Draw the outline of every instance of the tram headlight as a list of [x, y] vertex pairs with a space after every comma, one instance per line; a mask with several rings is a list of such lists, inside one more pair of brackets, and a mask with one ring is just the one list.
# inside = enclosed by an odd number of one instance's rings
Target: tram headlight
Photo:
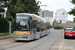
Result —
[[30, 34], [29, 32], [28, 35]]

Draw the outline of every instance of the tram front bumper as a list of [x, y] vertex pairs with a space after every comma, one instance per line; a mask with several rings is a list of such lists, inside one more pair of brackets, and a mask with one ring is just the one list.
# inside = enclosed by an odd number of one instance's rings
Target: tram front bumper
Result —
[[14, 40], [32, 40], [28, 37], [30, 36], [17, 36], [15, 35], [13, 36]]

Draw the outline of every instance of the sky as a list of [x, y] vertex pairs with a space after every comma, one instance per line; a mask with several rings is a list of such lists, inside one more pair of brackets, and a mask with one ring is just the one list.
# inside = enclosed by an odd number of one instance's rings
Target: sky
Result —
[[[44, 6], [39, 7], [43, 10], [55, 11], [54, 12], [54, 14], [55, 14], [57, 10], [64, 8], [66, 12], [68, 12], [72, 10], [70, 9], [75, 7], [74, 3], [73, 5], [69, 0], [38, 0], [42, 3], [38, 5], [48, 5], [46, 7]], [[72, 15], [68, 15], [68, 20], [73, 21], [73, 17], [75, 16]], [[54, 16], [55, 16], [56, 15], [54, 15]]]

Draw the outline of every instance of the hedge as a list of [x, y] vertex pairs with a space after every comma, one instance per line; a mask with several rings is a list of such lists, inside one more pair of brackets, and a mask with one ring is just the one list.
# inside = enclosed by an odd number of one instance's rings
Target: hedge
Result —
[[75, 29], [75, 26], [72, 28]]
[[0, 12], [4, 12], [5, 10], [0, 8]]
[[55, 28], [53, 29], [63, 29], [63, 27], [58, 25], [53, 27]]
[[9, 28], [9, 26], [8, 19], [6, 18], [1, 18], [0, 16], [0, 33], [8, 32]]

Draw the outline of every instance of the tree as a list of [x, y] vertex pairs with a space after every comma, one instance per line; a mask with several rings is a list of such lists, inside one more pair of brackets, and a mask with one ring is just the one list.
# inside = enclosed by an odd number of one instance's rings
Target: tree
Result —
[[75, 0], [70, 1], [74, 4], [75, 4]]
[[73, 21], [75, 24], [75, 18], [72, 19], [74, 19]]
[[[72, 14], [73, 14], [75, 17], [75, 7], [71, 9], [72, 10], [67, 13]], [[71, 2], [71, 3], [75, 4], [75, 0], [73, 0], [69, 2]]]
[[9, 3], [5, 2], [5, 6], [9, 7], [8, 8], [7, 13], [7, 17], [10, 17], [11, 16], [15, 18], [16, 13], [31, 13], [38, 14], [38, 13], [40, 6], [38, 6], [39, 0], [37, 3], [36, 0], [12, 0], [12, 2], [7, 2]]
[[0, 0], [0, 1], [4, 2], [3, 1], [5, 2], [9, 0]]
[[1, 8], [0, 7], [0, 12], [4, 12], [5, 10]]

